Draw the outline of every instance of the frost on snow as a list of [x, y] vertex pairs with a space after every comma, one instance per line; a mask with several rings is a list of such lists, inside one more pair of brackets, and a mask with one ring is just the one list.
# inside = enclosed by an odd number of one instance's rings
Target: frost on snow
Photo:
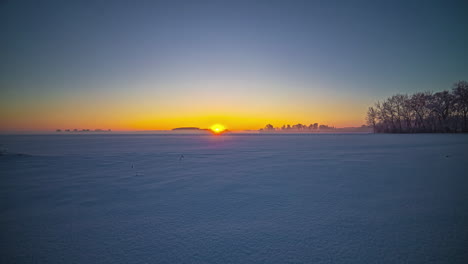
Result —
[[9, 149], [0, 156], [0, 219], [1, 263], [401, 263], [468, 263], [468, 137], [464, 135], [417, 135], [324, 134], [320, 135], [136, 135], [42, 135], [0, 136], [2, 148]]

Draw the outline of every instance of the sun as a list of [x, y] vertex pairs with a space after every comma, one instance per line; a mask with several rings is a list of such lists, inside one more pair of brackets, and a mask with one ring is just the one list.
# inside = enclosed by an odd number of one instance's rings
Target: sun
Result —
[[222, 125], [220, 124], [215, 124], [210, 127], [210, 128], [213, 133], [217, 134], [221, 133], [227, 129]]

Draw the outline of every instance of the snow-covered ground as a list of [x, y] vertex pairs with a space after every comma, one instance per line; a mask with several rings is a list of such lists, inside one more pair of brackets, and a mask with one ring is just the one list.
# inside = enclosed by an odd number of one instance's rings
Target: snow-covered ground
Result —
[[0, 157], [0, 263], [350, 263], [468, 263], [468, 135], [375, 135], [371, 134], [237, 135], [108, 135], [42, 135], [0, 136], [0, 144], [9, 151]]

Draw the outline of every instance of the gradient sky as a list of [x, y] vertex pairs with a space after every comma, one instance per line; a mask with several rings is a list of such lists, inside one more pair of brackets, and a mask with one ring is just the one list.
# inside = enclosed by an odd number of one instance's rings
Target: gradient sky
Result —
[[183, 126], [209, 127], [212, 123], [222, 123], [231, 130], [258, 129], [269, 123], [276, 125], [317, 122], [337, 126], [359, 126], [364, 123], [367, 107], [377, 100], [394, 94], [450, 89], [457, 80], [468, 80], [468, 5], [461, 1], [241, 1], [14, 1], [0, 2], [0, 29], [2, 33], [0, 48], [0, 131], [49, 130], [59, 128], [110, 128], [116, 130], [168, 129]]

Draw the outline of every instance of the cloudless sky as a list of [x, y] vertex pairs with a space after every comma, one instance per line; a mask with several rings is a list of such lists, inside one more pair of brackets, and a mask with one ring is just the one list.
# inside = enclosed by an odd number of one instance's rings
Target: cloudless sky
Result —
[[339, 127], [363, 125], [367, 108], [377, 100], [394, 94], [450, 89], [457, 80], [468, 80], [468, 4], [464, 1], [151, 1], [11, 1], [0, 3], [0, 129], [6, 131], [29, 130], [51, 130], [57, 128], [109, 128], [117, 130], [167, 129], [183, 126], [209, 127], [212, 123], [221, 123], [233, 130], [258, 129], [269, 123], [278, 126], [300, 122], [307, 124], [318, 122]]

